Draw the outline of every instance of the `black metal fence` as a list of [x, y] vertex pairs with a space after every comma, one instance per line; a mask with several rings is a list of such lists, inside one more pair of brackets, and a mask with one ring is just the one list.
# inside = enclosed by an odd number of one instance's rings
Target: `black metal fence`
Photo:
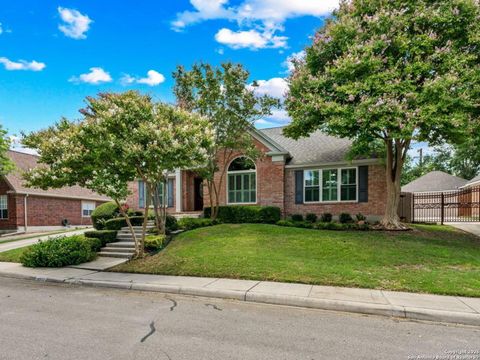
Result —
[[459, 190], [444, 192], [412, 193], [412, 222], [434, 222], [443, 224], [445, 222], [476, 222], [480, 221], [480, 186], [476, 187], [471, 187]]

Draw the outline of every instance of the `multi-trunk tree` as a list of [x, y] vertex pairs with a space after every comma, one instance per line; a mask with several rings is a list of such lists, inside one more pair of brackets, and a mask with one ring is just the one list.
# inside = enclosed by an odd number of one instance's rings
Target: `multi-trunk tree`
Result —
[[[40, 157], [39, 162], [48, 166], [32, 169], [26, 176], [29, 185], [43, 188], [60, 187], [68, 185], [80, 185], [113, 199], [119, 207], [121, 213], [125, 218], [135, 240], [137, 256], [142, 256], [150, 205], [155, 203], [154, 210], [156, 223], [160, 233], [165, 233], [166, 204], [159, 202], [158, 189], [165, 184], [168, 173], [179, 167], [197, 166], [204, 161], [205, 148], [209, 147], [212, 133], [206, 120], [169, 105], [153, 102], [150, 97], [130, 91], [121, 94], [107, 93], [101, 94], [96, 98], [87, 97], [87, 107], [81, 110], [84, 117], [80, 122], [71, 122], [64, 120], [46, 130], [30, 134], [24, 137], [23, 142], [28, 146], [39, 150]], [[128, 184], [137, 179], [142, 179], [150, 191], [145, 209], [144, 225], [141, 237], [137, 237], [130, 222], [127, 210], [124, 204], [129, 193]]]
[[213, 67], [208, 64], [195, 64], [188, 72], [183, 66], [179, 66], [173, 75], [175, 82], [174, 92], [177, 100], [177, 105], [183, 109], [199, 114], [207, 119], [213, 131], [213, 141], [207, 150], [205, 163], [196, 170], [202, 176], [206, 183], [211, 207], [211, 216], [214, 220], [218, 216], [219, 198], [219, 193], [225, 178], [226, 168], [238, 152], [254, 159], [260, 155], [253, 142], [250, 132], [256, 121], [263, 117], [271, 114], [271, 109], [280, 105], [279, 100], [266, 95], [260, 96], [255, 92], [259, 85], [254, 82], [249, 84], [249, 73], [240, 64], [224, 63], [219, 67]]
[[305, 136], [318, 129], [332, 135], [350, 138], [354, 143], [354, 149], [364, 155], [370, 153], [373, 145], [380, 143], [385, 157], [387, 191], [385, 213], [381, 222], [386, 229], [402, 228], [397, 212], [400, 195], [400, 181], [404, 164], [411, 141], [426, 141], [433, 145], [443, 142], [458, 143], [479, 130], [480, 60], [480, 7], [477, 0], [352, 0], [341, 2], [339, 9], [314, 36], [312, 45], [307, 48], [305, 59], [295, 62], [293, 71], [289, 79], [289, 91], [286, 101], [287, 109], [294, 122], [283, 132], [294, 138]]

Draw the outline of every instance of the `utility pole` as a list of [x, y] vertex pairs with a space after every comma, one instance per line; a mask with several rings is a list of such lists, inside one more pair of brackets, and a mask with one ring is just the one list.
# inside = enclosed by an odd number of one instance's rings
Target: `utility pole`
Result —
[[417, 151], [419, 154], [419, 164], [421, 168], [423, 165], [423, 148], [418, 149]]

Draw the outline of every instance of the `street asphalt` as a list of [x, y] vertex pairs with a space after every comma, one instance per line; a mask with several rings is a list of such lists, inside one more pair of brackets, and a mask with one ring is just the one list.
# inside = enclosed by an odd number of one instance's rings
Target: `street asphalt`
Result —
[[28, 280], [0, 278], [0, 359], [160, 359], [276, 359], [417, 359], [422, 358], [463, 359], [480, 359], [480, 328], [410, 321], [381, 317], [270, 305], [147, 292], [129, 292], [114, 289], [84, 287], [68, 284], [41, 283]]

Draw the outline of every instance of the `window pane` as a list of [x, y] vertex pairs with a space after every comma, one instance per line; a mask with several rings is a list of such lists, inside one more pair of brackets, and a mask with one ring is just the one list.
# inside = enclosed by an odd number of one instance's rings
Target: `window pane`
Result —
[[337, 169], [331, 169], [329, 170], [323, 170], [322, 175], [322, 201], [338, 201], [338, 173]]
[[228, 203], [249, 203], [256, 202], [256, 195], [255, 190], [256, 186], [255, 181], [256, 177], [255, 173], [239, 173], [235, 174], [228, 174]]
[[255, 165], [252, 160], [249, 159], [245, 157], [239, 157], [232, 161], [228, 169], [228, 171], [238, 171], [253, 170], [255, 169]]
[[356, 182], [356, 169], [342, 169], [341, 171], [342, 181], [342, 185], [355, 184]]
[[341, 200], [346, 201], [355, 201], [357, 197], [356, 192], [357, 194], [356, 175], [356, 169], [342, 169], [341, 172], [342, 181], [341, 190]]
[[319, 171], [315, 170], [309, 170], [304, 172], [305, 180], [305, 186], [318, 186], [319, 184]]
[[320, 192], [318, 187], [310, 187], [305, 189], [305, 201], [308, 202], [315, 201], [319, 201], [319, 194]]
[[354, 185], [342, 185], [341, 192], [341, 200], [346, 201], [355, 201], [356, 199], [356, 186]]
[[0, 211], [0, 218], [5, 219], [9, 218], [8, 217], [8, 210], [6, 209], [4, 209]]
[[229, 191], [228, 195], [229, 194], [228, 202], [231, 203], [235, 202], [235, 196], [234, 198], [235, 194], [234, 196], [235, 193], [233, 191]]

